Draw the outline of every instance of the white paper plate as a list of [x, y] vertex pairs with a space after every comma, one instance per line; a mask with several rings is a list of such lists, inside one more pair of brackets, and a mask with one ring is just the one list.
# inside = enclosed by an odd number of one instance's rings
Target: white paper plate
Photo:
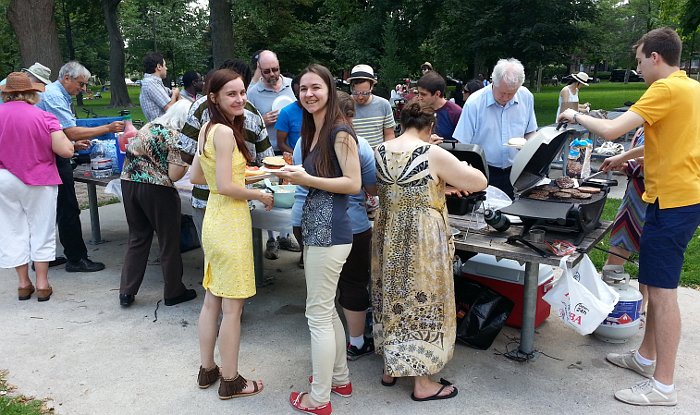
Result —
[[294, 99], [288, 96], [279, 96], [273, 101], [272, 105], [271, 110], [274, 111], [280, 110], [289, 104], [295, 101]]

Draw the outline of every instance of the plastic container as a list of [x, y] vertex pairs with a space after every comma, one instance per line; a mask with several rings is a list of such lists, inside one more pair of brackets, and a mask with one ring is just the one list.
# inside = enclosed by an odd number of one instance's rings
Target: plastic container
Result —
[[[462, 277], [485, 286], [513, 301], [514, 306], [505, 324], [512, 327], [520, 328], [522, 324], [523, 302], [525, 267], [514, 260], [505, 259], [497, 260], [495, 256], [484, 254], [477, 254], [462, 265]], [[551, 306], [541, 298], [549, 289], [554, 276], [552, 266], [541, 264], [539, 268], [535, 323], [536, 328], [550, 316]]]
[[[109, 141], [115, 148], [115, 152], [116, 158], [113, 159], [112, 166], [112, 173], [116, 174], [120, 173], [123, 165], [124, 153], [119, 151], [118, 147], [117, 134], [113, 133], [108, 133], [93, 138], [92, 140]], [[120, 121], [124, 120], [124, 117], [101, 117], [99, 118], [92, 118], [76, 119], [76, 125], [82, 127], [94, 127], [109, 124], [115, 121]], [[79, 151], [78, 156], [88, 157], [92, 160], [91, 153], [92, 155], [92, 148], [87, 148], [89, 149]], [[113, 154], [110, 150], [108, 154]]]
[[643, 297], [639, 290], [634, 287], [629, 285], [630, 275], [624, 272], [624, 267], [615, 265], [606, 265], [603, 269], [603, 280], [619, 294], [619, 300], [614, 309], [595, 331], [593, 334], [600, 340], [610, 343], [625, 343], [627, 340], [640, 332]]
[[99, 140], [92, 140], [92, 143], [90, 155], [90, 161], [92, 177], [97, 179], [106, 178], [112, 175], [112, 171], [113, 161], [107, 152], [107, 147], [111, 146], [109, 141]]
[[274, 191], [274, 202], [272, 206], [282, 208], [291, 208], [294, 203], [294, 198], [296, 189], [296, 185], [280, 185], [271, 187]]

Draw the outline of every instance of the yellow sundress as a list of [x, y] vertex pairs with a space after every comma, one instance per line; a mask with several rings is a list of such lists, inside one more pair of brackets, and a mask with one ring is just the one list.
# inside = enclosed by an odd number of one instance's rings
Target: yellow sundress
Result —
[[[205, 257], [203, 287], [218, 297], [242, 299], [251, 297], [256, 294], [252, 236], [252, 223], [248, 202], [219, 194], [216, 183], [216, 151], [214, 145], [214, 133], [219, 126], [218, 124], [212, 127], [208, 133], [203, 153], [200, 157], [200, 163], [210, 191], [203, 223], [202, 236], [202, 245]], [[232, 163], [232, 182], [245, 186], [245, 173], [246, 159], [234, 144]], [[202, 132], [207, 127], [203, 125]]]

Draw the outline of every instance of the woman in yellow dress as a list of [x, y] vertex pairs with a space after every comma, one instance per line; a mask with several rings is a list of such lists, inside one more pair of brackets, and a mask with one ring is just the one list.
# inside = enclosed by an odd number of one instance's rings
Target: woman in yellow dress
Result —
[[[245, 300], [256, 294], [254, 272], [251, 218], [247, 200], [260, 200], [269, 211], [273, 203], [273, 194], [245, 188], [245, 166], [252, 158], [245, 144], [243, 127], [246, 90], [239, 74], [227, 69], [216, 70], [209, 80], [208, 105], [211, 121], [202, 128], [198, 141], [198, 150], [193, 163], [191, 179], [194, 184], [207, 184], [210, 189], [207, 208], [203, 223], [202, 242], [205, 258], [203, 286], [206, 292], [198, 326], [201, 361], [198, 382], [200, 388], [207, 388], [221, 378], [218, 394], [220, 399], [226, 399], [257, 394], [263, 389], [262, 381], [248, 381], [238, 373], [238, 357], [240, 346], [240, 320]], [[218, 334], [222, 364], [221, 369], [215, 364], [214, 351]], [[219, 329], [218, 319], [223, 312], [223, 318]]]

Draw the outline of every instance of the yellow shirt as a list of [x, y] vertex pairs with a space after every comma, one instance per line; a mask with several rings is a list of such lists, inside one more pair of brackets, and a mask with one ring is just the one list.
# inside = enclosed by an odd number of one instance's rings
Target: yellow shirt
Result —
[[700, 203], [700, 83], [687, 77], [685, 71], [679, 70], [664, 78], [653, 83], [644, 94], [630, 109], [643, 118], [645, 131], [644, 160], [645, 192], [642, 198], [648, 203], [653, 203], [658, 199], [660, 209], [682, 207]]

